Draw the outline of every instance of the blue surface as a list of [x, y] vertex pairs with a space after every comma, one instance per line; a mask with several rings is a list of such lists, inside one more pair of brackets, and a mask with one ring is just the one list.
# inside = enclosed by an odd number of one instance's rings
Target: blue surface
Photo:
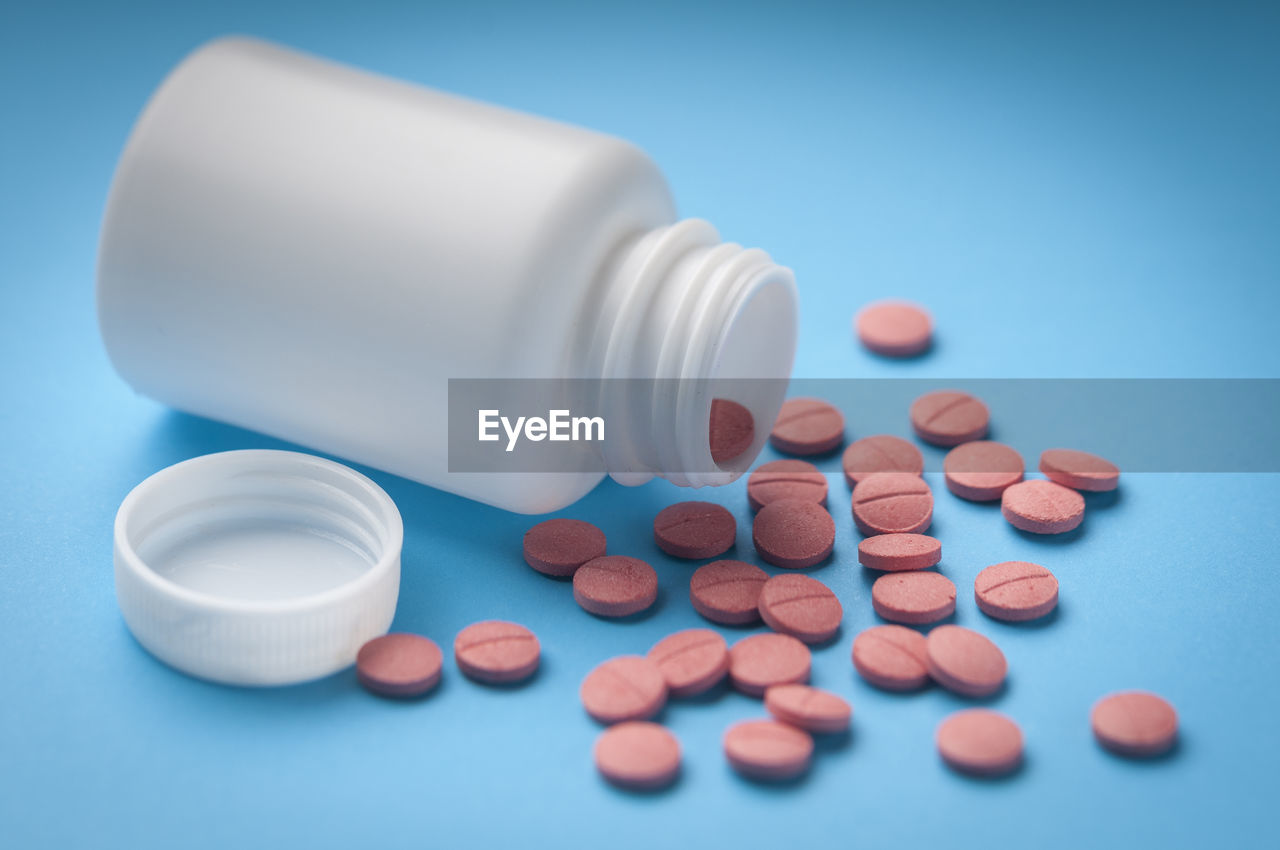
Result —
[[[706, 216], [734, 240], [764, 246], [799, 273], [803, 325], [799, 377], [1279, 377], [1280, 130], [1278, 20], [1273, 10], [1077, 4], [1032, 11], [1026, 5], [793, 5], [784, 13], [729, 3], [701, 10], [651, 3], [605, 11], [549, 4], [414, 5], [221, 2], [211, 7], [44, 3], [6, 7], [0, 31], [0, 391], [0, 844], [7, 846], [402, 846], [455, 847], [854, 846], [987, 846], [1014, 837], [1041, 847], [1256, 846], [1276, 843], [1275, 619], [1278, 475], [1128, 475], [1117, 499], [1094, 499], [1082, 532], [1042, 541], [1014, 532], [991, 507], [963, 503], [935, 486], [945, 571], [962, 590], [957, 620], [997, 639], [1012, 664], [1008, 689], [991, 703], [1023, 725], [1029, 760], [1020, 774], [1002, 782], [967, 781], [939, 765], [931, 735], [943, 715], [967, 703], [936, 689], [905, 696], [882, 695], [854, 677], [848, 658], [852, 634], [875, 621], [841, 482], [833, 481], [838, 554], [814, 574], [838, 591], [847, 610], [844, 634], [815, 654], [814, 682], [850, 698], [856, 711], [852, 738], [824, 745], [809, 778], [790, 788], [757, 787], [731, 775], [718, 749], [728, 723], [761, 714], [759, 703], [734, 693], [670, 705], [663, 718], [684, 743], [686, 772], [674, 790], [646, 798], [618, 793], [596, 778], [589, 753], [598, 729], [580, 711], [576, 685], [593, 664], [699, 622], [684, 598], [689, 565], [660, 556], [648, 533], [657, 509], [688, 494], [660, 482], [630, 491], [608, 483], [566, 514], [598, 522], [614, 550], [651, 559], [664, 589], [650, 617], [614, 625], [578, 610], [568, 588], [522, 566], [518, 543], [529, 521], [374, 472], [405, 515], [404, 579], [396, 627], [422, 631], [446, 645], [465, 623], [496, 616], [527, 622], [545, 644], [545, 669], [521, 691], [485, 690], [448, 668], [442, 689], [423, 703], [399, 704], [370, 698], [347, 672], [307, 686], [255, 692], [208, 685], [168, 670], [134, 644], [115, 608], [109, 534], [118, 500], [148, 473], [198, 453], [279, 443], [164, 409], [131, 393], [109, 368], [97, 339], [92, 294], [96, 231], [114, 160], [147, 93], [186, 51], [217, 33], [244, 31], [424, 83], [614, 132], [644, 145], [667, 171], [684, 214]], [[1178, 705], [1185, 732], [1178, 752], [1153, 764], [1124, 761], [1102, 752], [1089, 738], [1088, 707], [1104, 692], [1151, 687]], [[1045, 562], [1062, 580], [1061, 612], [1040, 627], [1003, 626], [979, 615], [966, 592], [980, 567], [1005, 558]], [[861, 303], [889, 293], [927, 302], [940, 326], [937, 350], [912, 364], [878, 361], [852, 344], [848, 318]], [[739, 555], [749, 556], [748, 511], [741, 485], [698, 496], [723, 501], [740, 519]]]

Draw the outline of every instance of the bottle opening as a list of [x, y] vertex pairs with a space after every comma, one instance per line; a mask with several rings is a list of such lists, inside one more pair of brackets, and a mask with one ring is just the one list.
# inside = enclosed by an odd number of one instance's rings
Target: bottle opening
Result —
[[785, 396], [796, 344], [796, 297], [791, 272], [771, 263], [763, 252], [747, 251], [736, 293], [711, 352], [711, 363], [705, 388], [697, 402], [696, 417], [707, 424], [701, 431], [707, 435], [705, 456], [695, 460], [690, 481], [693, 485], [727, 483], [745, 472], [763, 448]]

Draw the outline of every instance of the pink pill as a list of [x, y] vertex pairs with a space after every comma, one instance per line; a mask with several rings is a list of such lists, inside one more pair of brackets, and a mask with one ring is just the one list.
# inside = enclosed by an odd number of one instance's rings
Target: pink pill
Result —
[[542, 522], [527, 531], [523, 540], [523, 551], [526, 562], [536, 570], [545, 574], [558, 577], [571, 576], [583, 563], [606, 554], [606, 538], [602, 531], [594, 525], [580, 520], [560, 518]]
[[958, 694], [971, 697], [984, 697], [996, 693], [1003, 684], [1007, 671], [1007, 661], [999, 648], [985, 636], [966, 628], [954, 625], [942, 625], [931, 630], [926, 639], [927, 661], [930, 676], [942, 686]]
[[792, 636], [776, 633], [751, 635], [738, 641], [730, 650], [730, 679], [737, 690], [752, 696], [762, 696], [769, 686], [781, 684], [806, 684], [810, 676], [811, 658], [809, 649], [800, 641]]
[[764, 561], [780, 567], [798, 569], [815, 565], [826, 559], [832, 552], [835, 536], [835, 522], [824, 507], [810, 501], [795, 499], [783, 499], [766, 505], [757, 513], [753, 523], [753, 542], [757, 552]]
[[1050, 481], [1040, 480], [1029, 480], [1011, 486], [1005, 490], [1002, 496], [1002, 514], [1009, 523], [1020, 530], [1038, 534], [1053, 534], [1071, 531], [1080, 525], [1084, 517], [1085, 505], [1083, 497], [1076, 491]]
[[803, 455], [823, 454], [837, 448], [843, 440], [845, 423], [843, 415], [832, 404], [811, 397], [785, 400], [770, 436], [770, 441], [777, 450], [788, 454]]
[[731, 461], [739, 456], [750, 447], [754, 439], [754, 422], [750, 411], [742, 405], [727, 399], [714, 399], [711, 406], [709, 430], [710, 452], [714, 463], [719, 464]]
[[1113, 490], [1118, 486], [1120, 471], [1114, 464], [1096, 455], [1081, 451], [1065, 449], [1051, 449], [1043, 452], [1040, 459], [1039, 468], [1050, 480], [1063, 486], [1082, 491], [1101, 492]]
[[761, 616], [769, 627], [780, 633], [791, 635], [808, 644], [822, 643], [834, 637], [838, 630], [843, 616], [843, 609], [835, 594], [823, 583], [806, 575], [786, 574], [772, 577], [765, 584], [760, 592], [759, 607]]
[[1108, 749], [1120, 755], [1132, 757], [1149, 757], [1163, 754], [1172, 748], [1177, 738], [1178, 720], [1176, 711], [1170, 703], [1155, 694], [1141, 691], [1127, 691], [1108, 695], [1094, 705], [1091, 715], [1091, 723], [1096, 739]]
[[1003, 444], [991, 441], [972, 441], [953, 448], [944, 458], [944, 472], [946, 485], [951, 492], [962, 498], [973, 501], [992, 501], [1000, 498], [1004, 490], [1023, 479], [1024, 463], [1017, 451]]
[[1056, 577], [1045, 567], [1030, 562], [1010, 561], [996, 564], [983, 569], [975, 579], [975, 600], [980, 610], [996, 619], [1013, 622], [1028, 621], [1047, 615], [1056, 607], [1058, 600], [1058, 583]]
[[667, 689], [664, 676], [656, 664], [647, 658], [640, 656], [618, 656], [604, 662], [591, 671], [581, 683], [580, 698], [587, 713], [598, 722], [609, 724], [635, 720], [646, 720], [659, 713], [666, 703]]
[[715, 686], [729, 673], [729, 653], [725, 640], [717, 633], [708, 629], [689, 629], [672, 634], [658, 642], [649, 652], [647, 657], [656, 664], [663, 674], [671, 697], [688, 697], [704, 692]]
[[725, 754], [731, 766], [740, 774], [751, 779], [777, 781], [792, 779], [804, 773], [809, 767], [814, 748], [813, 740], [807, 732], [790, 725], [770, 720], [757, 720], [738, 723], [728, 729], [723, 742]]
[[443, 655], [436, 643], [420, 635], [404, 633], [392, 633], [367, 641], [357, 653], [356, 665], [358, 681], [370, 691], [388, 697], [415, 697], [432, 690], [440, 682], [443, 665]]
[[950, 580], [938, 573], [925, 571], [910, 571], [885, 574], [875, 581], [872, 587], [873, 608], [879, 616], [892, 622], [916, 625], [932, 623], [944, 619], [952, 614], [955, 608], [956, 588]]
[[858, 545], [859, 561], [864, 567], [888, 572], [921, 570], [937, 565], [941, 559], [941, 543], [936, 539], [927, 535], [903, 533], [892, 533], [872, 536], [864, 539]]
[[917, 475], [903, 472], [884, 472], [870, 474], [857, 483], [852, 493], [852, 510], [855, 523], [861, 533], [867, 535], [894, 533], [917, 533], [927, 529], [932, 520], [933, 496], [927, 483]]
[[910, 408], [910, 418], [914, 431], [921, 439], [939, 446], [950, 447], [981, 438], [986, 435], [989, 424], [989, 410], [983, 402], [970, 394], [958, 391], [944, 390], [927, 393], [917, 398]]
[[753, 511], [758, 511], [766, 505], [784, 499], [798, 499], [825, 506], [827, 497], [828, 485], [826, 476], [812, 464], [802, 460], [788, 459], [763, 464], [750, 474], [747, 483], [747, 492], [750, 506]]
[[655, 541], [661, 550], [674, 557], [692, 559], [710, 558], [721, 554], [733, 546], [736, 538], [736, 522], [732, 514], [725, 508], [715, 503], [696, 501], [686, 501], [669, 506], [658, 513], [654, 521], [654, 531]]
[[1023, 736], [1017, 724], [1003, 714], [985, 709], [971, 709], [953, 713], [944, 720], [937, 730], [936, 741], [939, 752], [944, 761], [955, 770], [975, 776], [991, 777], [1009, 774], [1021, 764], [1023, 748]]
[[704, 617], [716, 623], [731, 625], [741, 625], [753, 623], [759, 619], [758, 602], [760, 591], [769, 576], [765, 571], [751, 564], [735, 560], [722, 560], [709, 563], [697, 569], [691, 577], [690, 586], [690, 601], [695, 610]]
[[455, 661], [464, 675], [481, 682], [496, 684], [514, 683], [526, 679], [536, 671], [540, 661], [540, 645], [535, 635], [525, 627], [514, 623], [494, 620], [479, 622], [465, 628], [456, 636], [454, 644]]
[[678, 777], [681, 761], [680, 745], [674, 735], [659, 724], [641, 721], [629, 721], [612, 726], [599, 735], [594, 750], [594, 759], [598, 770], [606, 780], [624, 789], [638, 791], [654, 791], [671, 785]]
[[907, 302], [887, 300], [872, 303], [859, 312], [855, 319], [855, 331], [862, 344], [871, 351], [888, 357], [909, 357], [922, 353], [930, 346], [932, 331], [932, 320], [921, 307]]
[[926, 657], [926, 638], [918, 632], [900, 625], [881, 625], [866, 629], [855, 638], [852, 649], [852, 659], [855, 669], [867, 681], [878, 688], [894, 691], [908, 691], [923, 687], [929, 680]]
[[849, 445], [841, 458], [846, 481], [851, 487], [868, 475], [879, 472], [904, 472], [918, 475], [923, 472], [924, 462], [920, 450], [906, 440], [890, 435], [874, 435], [857, 440]]
[[766, 709], [779, 721], [815, 734], [836, 734], [846, 731], [850, 725], [852, 709], [847, 701], [830, 692], [804, 685], [774, 685], [765, 692], [764, 702]]
[[587, 562], [573, 575], [573, 597], [584, 610], [601, 617], [624, 617], [647, 609], [656, 601], [658, 586], [657, 574], [652, 567], [640, 559], [617, 555], [606, 555]]

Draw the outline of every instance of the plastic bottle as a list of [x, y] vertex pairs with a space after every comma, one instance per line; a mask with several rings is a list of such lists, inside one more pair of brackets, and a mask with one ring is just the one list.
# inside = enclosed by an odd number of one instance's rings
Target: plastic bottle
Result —
[[531, 514], [556, 510], [580, 498], [605, 475], [584, 459], [543, 474], [450, 472], [446, 438], [449, 378], [769, 378], [742, 399], [758, 423], [752, 448], [723, 467], [711, 463], [707, 437], [710, 398], [702, 392], [655, 393], [648, 410], [629, 409], [609, 448], [608, 472], [629, 485], [661, 475], [689, 487], [724, 483], [742, 473], [758, 452], [776, 415], [795, 347], [796, 301], [792, 275], [761, 252], [722, 242], [709, 223], [677, 219], [665, 179], [645, 153], [617, 138], [380, 77], [254, 40], [228, 37], [199, 48], [168, 75], [139, 118], [117, 167], [102, 228], [97, 291], [100, 329], [114, 368], [139, 392], [186, 411], [259, 431], [508, 509]]

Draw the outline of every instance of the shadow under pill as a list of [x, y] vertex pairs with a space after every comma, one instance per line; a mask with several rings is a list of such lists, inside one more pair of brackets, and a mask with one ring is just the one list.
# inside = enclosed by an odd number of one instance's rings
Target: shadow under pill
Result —
[[603, 777], [599, 779], [609, 790], [620, 798], [636, 801], [647, 800], [657, 801], [674, 794], [685, 781], [686, 768], [682, 765], [674, 780], [668, 784], [657, 788], [637, 788], [624, 786], [616, 784]]
[[956, 624], [958, 617], [958, 608], [954, 608], [950, 614], [943, 618], [927, 624], [922, 624], [924, 627], [930, 630], [939, 626], [946, 625]]
[[[703, 618], [707, 626], [704, 627], [714, 626], [715, 628], [737, 633], [738, 632], [748, 632], [760, 629], [762, 625], [762, 620], [758, 618], [752, 622], [732, 624], [728, 623], [723, 623]], [[734, 638], [738, 637], [735, 633]]]
[[868, 592], [878, 578], [891, 573], [862, 566], [861, 571], [863, 583]]
[[796, 454], [783, 452], [771, 446], [781, 459], [794, 460], [802, 460], [817, 465], [821, 462], [828, 461], [842, 456], [847, 444], [843, 439], [840, 444], [834, 448], [830, 450], [815, 454]]
[[815, 749], [815, 753], [821, 755], [829, 755], [849, 750], [853, 745], [855, 736], [853, 729], [849, 728], [837, 733], [818, 733], [813, 735]]
[[928, 348], [913, 354], [905, 356], [899, 355], [895, 356], [876, 352], [862, 344], [857, 347], [875, 361], [900, 369], [907, 369], [914, 365], [927, 363], [935, 357], [934, 351], [940, 347], [936, 341], [931, 341]]
[[1110, 750], [1095, 739], [1094, 740], [1095, 745], [1114, 761], [1139, 769], [1164, 764], [1180, 757], [1188, 746], [1184, 735], [1180, 729], [1171, 748], [1161, 753], [1154, 755], [1139, 756], [1127, 755]]
[[940, 685], [933, 689], [927, 687], [923, 690], [936, 690], [948, 704], [948, 710], [963, 710], [967, 708], [990, 708], [1004, 698], [1009, 691], [1009, 683], [1011, 676], [1006, 675], [995, 693], [984, 696], [967, 696], [963, 694], [959, 694]]
[[1118, 487], [1112, 491], [1098, 492], [1082, 492], [1086, 505], [1086, 515], [1089, 510], [1096, 509], [1101, 509], [1103, 510], [1111, 508], [1122, 501], [1122, 488]]
[[1036, 619], [1023, 621], [1012, 621], [995, 618], [980, 612], [983, 620], [1014, 629], [1032, 631], [1048, 627], [1056, 623], [1061, 615], [1062, 605], [1060, 601], [1050, 612]]
[[783, 779], [762, 778], [745, 776], [732, 768], [732, 766], [726, 765], [726, 770], [741, 784], [763, 790], [792, 791], [804, 787], [808, 783], [813, 771], [813, 765], [800, 775]]
[[840, 625], [833, 636], [821, 642], [815, 643], [805, 643], [811, 651], [819, 651], [830, 647], [840, 642], [844, 633], [844, 626]]
[[938, 689], [936, 685], [931, 679], [917, 687], [905, 690], [898, 690], [878, 687], [865, 679], [854, 670], [853, 679], [877, 694], [894, 698], [913, 698], [930, 693]]
[[545, 660], [540, 659], [538, 667], [526, 678], [511, 682], [488, 682], [473, 678], [468, 676], [455, 666], [458, 676], [470, 684], [474, 685], [485, 691], [491, 691], [497, 693], [521, 690], [532, 686], [544, 675], [543, 671], [547, 665]]
[[650, 619], [658, 613], [662, 607], [666, 592], [659, 586], [655, 600], [650, 606], [641, 611], [621, 617], [600, 615], [581, 609], [595, 619], [610, 623], [622, 625], [640, 624]]
[[1008, 527], [1024, 540], [1041, 544], [1053, 546], [1068, 545], [1075, 542], [1084, 537], [1088, 524], [1083, 521], [1080, 525], [1070, 531], [1054, 534], [1042, 534], [1025, 531], [1007, 523]]
[[1025, 753], [1017, 766], [1006, 772], [992, 775], [967, 771], [948, 766], [944, 762], [944, 767], [961, 779], [977, 783], [982, 786], [998, 787], [1017, 780], [1029, 771], [1030, 759]]
[[1003, 699], [1010, 687], [1010, 677], [1006, 676], [997, 690], [989, 695], [979, 697], [962, 695], [948, 690], [940, 686], [938, 690], [947, 695], [949, 701], [960, 709], [974, 707], [989, 707]]
[[[836, 558], [836, 549], [833, 545], [832, 551], [821, 561], [808, 567], [798, 568], [777, 567], [777, 569], [792, 572], [803, 572], [805, 573], [818, 572], [832, 565]], [[771, 567], [776, 565], [770, 565]]]

